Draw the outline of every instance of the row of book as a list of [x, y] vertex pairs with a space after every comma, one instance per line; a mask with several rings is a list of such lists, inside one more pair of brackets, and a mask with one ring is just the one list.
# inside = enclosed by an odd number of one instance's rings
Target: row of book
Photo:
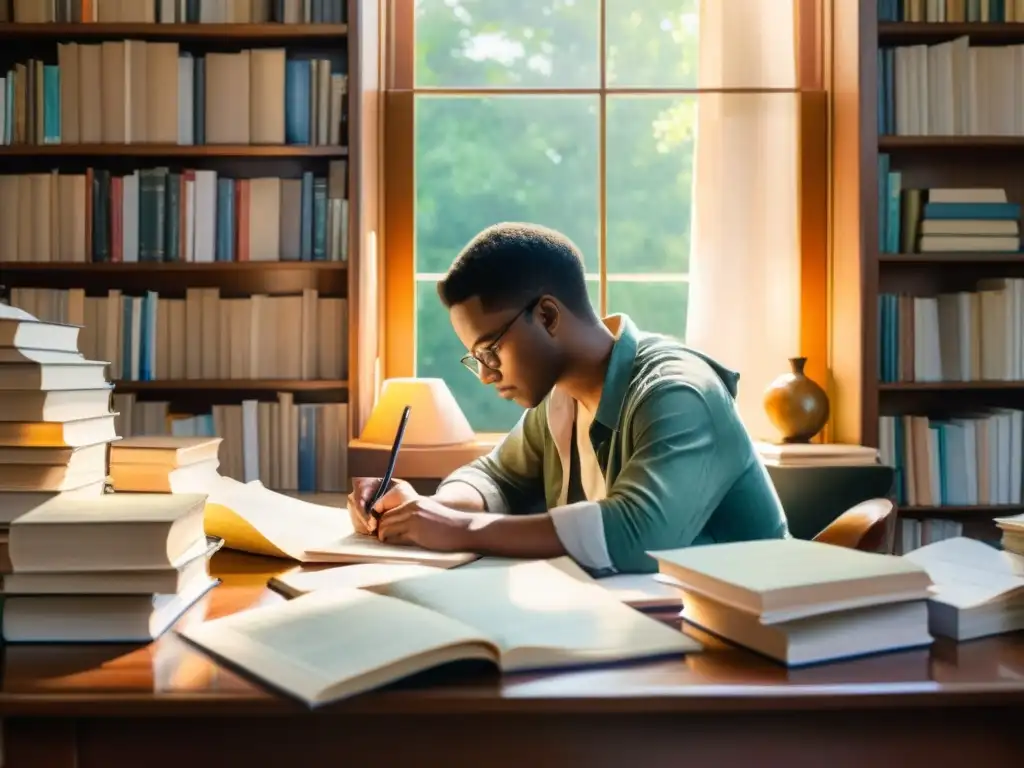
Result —
[[899, 532], [895, 543], [898, 554], [905, 554], [924, 546], [962, 536], [963, 532], [963, 523], [957, 520], [942, 518], [927, 518], [921, 519], [902, 517], [899, 520]]
[[0, 0], [0, 22], [31, 23], [196, 23], [201, 24], [234, 23], [334, 24], [347, 22], [347, 0], [128, 0]]
[[15, 64], [0, 79], [0, 145], [98, 144], [241, 145], [341, 145], [345, 136], [347, 74], [333, 71], [330, 59], [289, 57], [283, 48], [258, 49], [197, 55], [180, 51], [178, 42], [150, 42], [138, 40], [114, 40], [93, 44], [59, 43], [56, 64], [37, 59]]
[[113, 398], [118, 434], [129, 436], [217, 437], [221, 439], [219, 457], [221, 475], [242, 482], [259, 481], [268, 488], [305, 493], [322, 492], [346, 492], [348, 487], [347, 458], [347, 405], [343, 403], [296, 403], [292, 393], [280, 391], [272, 401], [245, 400], [240, 404], [214, 405], [209, 412], [197, 414], [175, 412], [166, 401], [141, 401], [131, 394], [115, 394]]
[[878, 49], [878, 130], [881, 135], [919, 136], [1017, 136], [1024, 135], [1024, 116], [1021, 93], [1024, 82], [1024, 46], [971, 46], [967, 36], [929, 46], [923, 44]]
[[82, 325], [80, 346], [88, 357], [110, 363], [111, 379], [141, 381], [200, 379], [264, 379], [343, 380], [348, 374], [347, 299], [320, 296], [315, 289], [306, 289], [301, 295], [222, 298], [217, 288], [188, 288], [184, 298], [167, 298], [152, 290], [141, 296], [129, 296], [114, 288], [104, 296], [86, 296], [83, 289], [11, 288], [10, 303], [44, 320]]
[[891, 156], [882, 152], [878, 157], [878, 189], [879, 253], [933, 253], [942, 252], [1015, 253], [1021, 250], [1020, 228], [1021, 206], [1009, 200], [1005, 188], [904, 188], [902, 171], [891, 168]]
[[882, 416], [879, 423], [879, 446], [882, 462], [896, 469], [896, 500], [899, 505], [921, 507], [1009, 505], [1022, 503], [1022, 466], [1024, 462], [1024, 411], [1013, 409], [993, 409], [988, 413], [946, 418], [932, 418], [920, 415]]
[[1024, 278], [978, 280], [978, 290], [939, 294], [935, 296], [913, 296], [887, 293], [879, 295], [879, 380], [884, 383], [906, 382], [1024, 381]]
[[1024, 22], [1024, 0], [877, 0], [878, 19], [882, 22], [977, 23], [991, 23]]
[[305, 172], [298, 178], [229, 178], [211, 170], [171, 170], [166, 167], [138, 170], [122, 176], [105, 169], [88, 169], [82, 174], [44, 173], [0, 176], [0, 261], [71, 262], [156, 262], [347, 261], [349, 249], [349, 207], [346, 195], [347, 160], [332, 160], [327, 177]]

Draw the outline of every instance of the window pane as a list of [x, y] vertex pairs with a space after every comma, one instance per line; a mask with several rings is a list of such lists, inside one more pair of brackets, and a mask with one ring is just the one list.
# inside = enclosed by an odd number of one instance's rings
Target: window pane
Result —
[[623, 313], [628, 315], [641, 330], [666, 334], [681, 340], [685, 339], [688, 287], [688, 282], [619, 282], [611, 280], [608, 287], [609, 313]]
[[608, 98], [606, 131], [607, 147], [606, 169], [607, 269], [609, 273], [686, 273], [689, 260], [696, 96], [617, 96]]
[[588, 271], [598, 271], [597, 239], [598, 235], [598, 105], [596, 96], [505, 96], [483, 97], [416, 97], [416, 269], [418, 273], [446, 271], [459, 251], [483, 228], [502, 221], [530, 222], [557, 229], [572, 239], [584, 252]]
[[[610, 87], [685, 88], [697, 88], [698, 48], [698, 0], [606, 0], [606, 54], [607, 82]], [[717, 2], [735, 2], [735, 0], [713, 0]]]
[[[596, 96], [508, 96], [484, 97], [416, 97], [416, 269], [418, 273], [444, 273], [461, 248], [482, 229], [500, 221], [525, 221], [552, 227], [572, 238], [585, 254], [588, 271], [597, 273], [598, 205], [598, 105]], [[522, 409], [497, 397], [490, 389], [481, 385], [458, 361], [465, 352], [452, 330], [431, 279], [418, 284], [416, 375], [445, 378], [476, 430], [499, 431], [512, 427]]]
[[415, 33], [415, 83], [417, 87], [571, 88], [599, 86], [599, 0], [416, 0]]
[[522, 414], [522, 408], [499, 397], [493, 387], [486, 386], [458, 361], [467, 352], [452, 329], [447, 312], [438, 298], [433, 280], [419, 280], [417, 284], [417, 343], [416, 376], [443, 378], [448, 385], [474, 430], [481, 432], [503, 432], [511, 429]]

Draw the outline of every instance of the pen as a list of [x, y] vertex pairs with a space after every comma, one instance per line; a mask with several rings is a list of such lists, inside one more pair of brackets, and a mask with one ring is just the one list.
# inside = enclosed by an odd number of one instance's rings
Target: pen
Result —
[[386, 492], [391, 482], [402, 441], [411, 410], [411, 406], [406, 405], [401, 416], [391, 451], [387, 468], [379, 487], [366, 506], [366, 511], [379, 523], [381, 515], [372, 508]]

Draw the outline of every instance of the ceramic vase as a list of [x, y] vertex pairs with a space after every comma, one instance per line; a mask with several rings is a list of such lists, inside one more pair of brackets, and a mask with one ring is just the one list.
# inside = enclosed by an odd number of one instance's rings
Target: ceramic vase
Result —
[[764, 396], [764, 408], [769, 419], [779, 432], [783, 443], [807, 443], [825, 426], [829, 417], [829, 402], [826, 392], [804, 373], [807, 357], [789, 358], [791, 370], [775, 379], [766, 390]]

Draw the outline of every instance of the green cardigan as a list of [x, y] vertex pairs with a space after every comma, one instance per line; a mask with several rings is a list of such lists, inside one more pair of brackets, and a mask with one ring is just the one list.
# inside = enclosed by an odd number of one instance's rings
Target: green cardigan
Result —
[[589, 434], [606, 483], [606, 497], [595, 500], [569, 500], [570, 476], [578, 477], [579, 468], [570, 466], [575, 402], [557, 388], [538, 406], [527, 411], [506, 438], [489, 454], [454, 472], [441, 483], [465, 482], [480, 492], [490, 513], [518, 514], [549, 511], [566, 551], [583, 566], [598, 574], [657, 571], [656, 562], [646, 552], [709, 543], [787, 537], [787, 525], [779, 499], [734, 404], [739, 375], [670, 338], [639, 332], [627, 316], [619, 314], [604, 321], [616, 336], [598, 407]]

